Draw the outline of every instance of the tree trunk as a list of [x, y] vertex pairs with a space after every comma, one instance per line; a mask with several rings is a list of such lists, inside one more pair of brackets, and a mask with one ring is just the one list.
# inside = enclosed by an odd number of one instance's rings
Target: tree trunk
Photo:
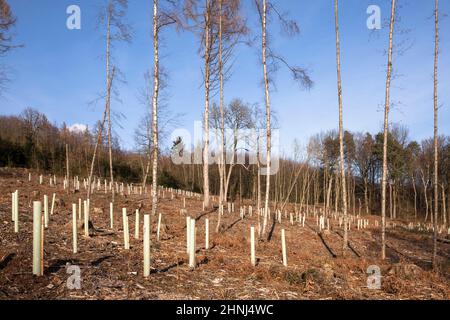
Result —
[[389, 183], [389, 208], [390, 218], [392, 221], [393, 217], [393, 209], [392, 205], [393, 201], [392, 196], [392, 185], [393, 184]]
[[261, 199], [261, 175], [260, 150], [260, 133], [258, 130], [257, 135], [256, 155], [257, 159], [257, 207], [258, 227], [258, 235], [260, 238], [262, 234], [260, 217]]
[[153, 0], [153, 31], [154, 53], [154, 83], [152, 103], [152, 122], [153, 144], [153, 148], [152, 181], [152, 215], [156, 216], [157, 212], [158, 198], [157, 190], [158, 184], [158, 157], [159, 153], [158, 120], [158, 108], [159, 86], [159, 42], [158, 7], [158, 0]]
[[340, 44], [339, 27], [338, 4], [338, 0], [335, 0], [335, 22], [336, 44], [336, 52], [337, 74], [338, 97], [339, 111], [339, 133], [340, 155], [340, 170], [342, 187], [343, 199], [344, 232], [343, 243], [343, 247], [342, 254], [344, 257], [348, 246], [347, 213], [347, 195], [345, 169], [344, 159], [343, 126], [343, 114], [342, 91], [341, 73], [340, 56]]
[[435, 42], [434, 65], [434, 226], [433, 249], [433, 255], [432, 262], [434, 271], [437, 269], [437, 240], [438, 232], [437, 228], [438, 212], [439, 205], [438, 198], [438, 155], [438, 86], [438, 66], [439, 44], [439, 0], [435, 0]]
[[144, 170], [143, 174], [142, 187], [145, 188], [146, 186], [147, 181], [149, 172], [150, 170], [151, 162], [151, 158], [150, 151], [151, 153], [150, 149], [147, 155], [147, 161], [145, 169], [142, 170]]
[[392, 192], [393, 198], [393, 219], [397, 219], [397, 195], [396, 186], [394, 183], [392, 191], [393, 193]]
[[[104, 127], [107, 115], [108, 110], [107, 106], [110, 102], [106, 101], [105, 106], [103, 117], [100, 126], [97, 137], [97, 140], [94, 148], [94, 152], [91, 163], [89, 176], [88, 178], [88, 182], [87, 199], [90, 199], [92, 185], [91, 184], [96, 158], [97, 153], [100, 143], [101, 145], [101, 140]], [[107, 79], [107, 91], [111, 89], [115, 73], [115, 69], [113, 68], [112, 72], [111, 77]]]
[[224, 154], [225, 150], [225, 128], [224, 101], [224, 85], [223, 62], [223, 0], [219, 0], [219, 5], [219, 66], [220, 88], [220, 109], [221, 125], [220, 132], [221, 137], [220, 158], [220, 163], [218, 167], [219, 171], [220, 186], [219, 199], [219, 207], [217, 224], [216, 229], [216, 233], [218, 233], [220, 229], [223, 204], [224, 204], [224, 191], [225, 165], [225, 158]]
[[365, 209], [367, 216], [369, 213], [368, 190], [368, 181], [367, 177], [364, 177], [364, 197], [365, 205]]
[[210, 0], [206, 0], [205, 19], [205, 76], [205, 99], [204, 122], [204, 126], [203, 139], [204, 143], [203, 156], [203, 183], [204, 203], [205, 209], [209, 208], [210, 204], [209, 193], [209, 111], [210, 89], [210, 51], [211, 47], [210, 30]]
[[427, 220], [428, 219], [429, 207], [428, 201], [427, 188], [427, 183], [424, 177], [422, 172], [422, 180], [424, 192], [424, 197], [425, 201], [426, 209], [425, 224]]
[[415, 221], [417, 221], [417, 192], [416, 185], [414, 177], [414, 175], [412, 175], [412, 179], [414, 194], [414, 211]]
[[264, 80], [265, 95], [266, 115], [266, 145], [267, 149], [266, 158], [266, 185], [265, 200], [264, 215], [263, 234], [265, 235], [267, 223], [268, 214], [269, 206], [270, 186], [271, 168], [271, 116], [269, 82], [267, 64], [267, 0], [263, 0], [262, 25], [262, 57]]
[[[112, 186], [114, 183], [113, 166], [112, 159], [112, 142], [111, 131], [112, 127], [111, 118], [111, 102], [110, 98], [111, 92], [111, 88], [108, 83], [110, 76], [110, 43], [111, 39], [110, 30], [111, 24], [112, 4], [110, 3], [108, 12], [107, 25], [107, 31], [106, 42], [107, 40], [106, 49], [106, 67], [107, 89], [106, 106], [107, 110], [108, 132], [108, 140], [109, 158], [110, 180]], [[115, 203], [115, 188], [111, 187], [111, 192], [112, 202]]]
[[446, 204], [445, 189], [444, 184], [441, 185], [442, 191], [442, 210], [443, 222], [446, 227], [447, 225], [447, 215], [446, 210], [447, 212]]
[[381, 204], [382, 226], [381, 238], [382, 245], [381, 254], [381, 258], [384, 260], [386, 257], [386, 236], [385, 232], [386, 226], [386, 195], [387, 173], [387, 154], [388, 150], [387, 150], [389, 127], [389, 117], [390, 95], [390, 88], [392, 73], [392, 63], [393, 41], [394, 26], [395, 20], [396, 0], [391, 0], [391, 14], [390, 25], [389, 38], [388, 61], [387, 69], [386, 86], [385, 106], [384, 125], [383, 158], [382, 188]]
[[447, 198], [446, 196], [447, 200], [446, 205], [447, 211], [448, 217], [447, 215], [447, 220], [449, 223], [450, 226], [450, 188], [448, 185], [447, 188], [448, 186], [447, 194]]
[[68, 195], [70, 191], [70, 176], [69, 159], [69, 148], [67, 142], [66, 144], [66, 170], [67, 186], [67, 191]]
[[331, 197], [332, 185], [333, 181], [333, 177], [331, 177], [328, 183], [328, 187], [326, 200], [325, 215], [327, 216], [329, 213], [330, 201]]
[[340, 196], [339, 189], [339, 185], [340, 181], [339, 180], [339, 176], [338, 172], [336, 172], [336, 176], [335, 191], [335, 213], [339, 212], [338, 211], [339, 198]]

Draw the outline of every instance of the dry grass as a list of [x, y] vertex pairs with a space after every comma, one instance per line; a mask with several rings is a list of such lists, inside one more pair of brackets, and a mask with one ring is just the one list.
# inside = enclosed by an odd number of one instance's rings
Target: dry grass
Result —
[[[334, 231], [341, 232], [334, 222], [331, 234], [322, 236], [337, 258], [331, 255], [315, 231], [315, 219], [311, 217], [306, 221], [311, 228], [291, 225], [284, 218], [281, 226], [276, 223], [272, 241], [258, 241], [256, 251], [258, 262], [256, 268], [250, 265], [250, 225], [257, 225], [256, 217], [239, 220], [239, 208], [236, 204], [236, 213], [223, 215], [224, 232], [214, 233], [218, 213], [201, 214], [201, 201], [197, 199], [186, 199], [187, 213], [197, 218], [197, 267], [193, 272], [188, 269], [185, 242], [185, 217], [180, 215], [182, 197], [176, 197], [172, 200], [168, 191], [160, 204], [165, 226], [161, 243], [155, 240], [157, 218], [153, 218], [152, 253], [152, 273], [149, 279], [142, 278], [142, 240], [134, 240], [134, 211], [143, 201], [145, 212], [149, 212], [149, 196], [119, 196], [115, 208], [115, 230], [109, 230], [109, 196], [102, 192], [93, 194], [90, 207], [104, 209], [91, 214], [95, 230], [92, 238], [86, 239], [79, 234], [79, 254], [71, 254], [71, 204], [84, 197], [85, 193], [68, 195], [58, 188], [28, 182], [26, 171], [2, 169], [0, 176], [0, 299], [233, 299], [450, 299], [449, 278], [449, 244], [440, 244], [439, 253], [442, 273], [436, 274], [430, 271], [431, 243], [429, 235], [408, 232], [402, 229], [390, 229], [388, 233], [388, 260], [379, 260], [379, 231], [373, 228], [362, 231], [351, 229], [350, 241], [361, 258], [350, 251], [345, 258], [340, 257], [341, 237]], [[31, 275], [32, 227], [31, 201], [54, 192], [60, 200], [46, 232], [44, 277], [36, 278]], [[21, 232], [17, 235], [12, 232], [10, 191], [20, 191], [20, 210]], [[66, 263], [80, 265], [82, 273], [82, 290], [67, 289]], [[372, 265], [380, 266], [383, 277], [382, 290], [368, 290], [366, 269]], [[121, 207], [127, 207], [129, 215], [131, 251], [123, 250]], [[286, 228], [289, 268], [282, 267], [280, 228]], [[204, 250], [204, 218], [210, 221], [210, 250]], [[368, 217], [373, 225], [374, 217]]]

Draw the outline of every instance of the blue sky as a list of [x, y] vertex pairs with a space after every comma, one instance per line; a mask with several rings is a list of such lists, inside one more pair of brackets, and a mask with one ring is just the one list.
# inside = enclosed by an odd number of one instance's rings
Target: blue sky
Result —
[[[19, 114], [25, 107], [33, 107], [45, 113], [52, 122], [72, 125], [78, 123], [92, 125], [101, 118], [104, 103], [89, 105], [105, 88], [104, 41], [94, 22], [101, 0], [9, 0], [17, 19], [15, 42], [26, 45], [1, 58], [1, 62], [12, 69], [11, 81], [0, 99], [0, 114]], [[304, 144], [310, 136], [318, 132], [336, 128], [338, 119], [335, 61], [335, 49], [333, 0], [280, 0], [276, 2], [280, 9], [289, 13], [301, 26], [301, 34], [294, 39], [281, 36], [277, 27], [270, 28], [273, 47], [292, 63], [309, 69], [316, 86], [309, 91], [301, 91], [283, 68], [276, 75], [277, 86], [272, 95], [272, 105], [278, 114], [281, 140], [284, 149], [289, 150], [295, 137]], [[340, 0], [340, 9], [343, 93], [344, 103], [344, 125], [348, 130], [377, 132], [382, 126], [386, 60], [385, 52], [388, 41], [386, 27], [374, 33], [366, 29], [367, 7], [372, 4], [380, 5], [383, 20], [389, 19], [390, 0]], [[434, 0], [400, 0], [401, 30], [411, 30], [406, 34], [398, 35], [396, 41], [413, 45], [404, 53], [395, 55], [394, 65], [396, 75], [392, 92], [392, 101], [397, 104], [391, 114], [391, 121], [408, 125], [412, 138], [419, 140], [433, 135], [433, 84], [432, 80], [434, 40]], [[132, 44], [118, 44], [114, 50], [115, 61], [126, 77], [126, 83], [117, 86], [122, 102], [114, 102], [112, 108], [126, 116], [115, 130], [124, 148], [134, 148], [134, 131], [145, 112], [144, 106], [140, 103], [139, 92], [145, 85], [143, 73], [152, 67], [151, 16], [151, 0], [132, 0], [129, 5], [127, 19], [135, 31]], [[161, 53], [164, 57], [162, 63], [169, 74], [168, 107], [175, 113], [184, 113], [182, 125], [192, 131], [194, 120], [200, 120], [203, 108], [202, 62], [198, 54], [199, 40], [190, 33], [168, 29], [164, 32]], [[237, 49], [233, 75], [225, 89], [226, 101], [238, 97], [249, 103], [263, 103], [262, 75], [258, 48], [242, 46]], [[450, 31], [449, 19], [444, 17], [441, 21], [440, 90], [440, 132], [446, 134], [450, 133]], [[66, 26], [66, 8], [71, 4], [79, 5], [82, 13], [82, 30], [68, 30]], [[244, 0], [244, 11], [253, 32], [259, 32], [252, 0]], [[450, 1], [441, 1], [441, 13], [450, 13]]]

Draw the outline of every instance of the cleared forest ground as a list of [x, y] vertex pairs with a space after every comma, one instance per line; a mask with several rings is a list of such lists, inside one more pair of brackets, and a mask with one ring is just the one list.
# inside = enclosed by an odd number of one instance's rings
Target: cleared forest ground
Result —
[[[109, 229], [109, 195], [97, 190], [92, 196], [90, 217], [95, 229], [91, 238], [85, 238], [80, 230], [78, 237], [78, 254], [72, 254], [72, 204], [85, 199], [85, 192], [68, 194], [63, 191], [61, 177], [56, 187], [49, 186], [47, 177], [41, 186], [35, 173], [32, 182], [28, 182], [28, 173], [24, 170], [0, 169], [0, 299], [221, 299], [450, 299], [450, 243], [440, 241], [438, 252], [441, 269], [439, 274], [431, 273], [432, 234], [407, 231], [399, 221], [397, 228], [387, 230], [387, 261], [379, 260], [380, 246], [380, 233], [373, 223], [379, 217], [369, 216], [370, 226], [364, 230], [357, 230], [353, 225], [349, 235], [351, 248], [345, 258], [340, 257], [342, 242], [342, 230], [336, 221], [332, 221], [331, 232], [318, 233], [315, 217], [307, 218], [305, 228], [296, 223], [292, 226], [283, 214], [282, 224], [275, 224], [271, 241], [259, 241], [256, 246], [257, 267], [250, 264], [250, 226], [257, 226], [257, 215], [240, 220], [238, 203], [234, 213], [225, 213], [223, 217], [224, 231], [218, 235], [214, 233], [218, 211], [202, 212], [202, 200], [186, 198], [186, 208], [189, 215], [197, 219], [197, 269], [189, 270], [186, 249], [186, 217], [179, 214], [183, 204], [182, 197], [175, 195], [173, 201], [169, 192], [160, 200], [159, 211], [163, 214], [166, 227], [161, 234], [161, 242], [156, 242], [156, 217], [152, 219], [152, 275], [147, 279], [143, 279], [142, 214], [140, 240], [134, 240], [134, 212], [144, 200], [143, 212], [149, 212], [150, 195], [116, 196], [114, 230]], [[45, 194], [50, 198], [56, 192], [57, 203], [45, 234], [44, 277], [32, 276], [32, 200], [42, 201]], [[81, 267], [81, 290], [70, 290], [67, 286], [67, 263]], [[382, 274], [382, 286], [380, 290], [367, 289], [367, 268], [372, 265], [380, 266]], [[19, 189], [20, 219], [20, 233], [15, 235], [11, 215], [11, 193]], [[122, 208], [127, 208], [129, 216], [131, 250], [123, 250]], [[282, 227], [286, 230], [288, 268], [283, 267], [280, 237]], [[204, 223], [206, 217], [210, 222], [210, 250], [204, 250]]]

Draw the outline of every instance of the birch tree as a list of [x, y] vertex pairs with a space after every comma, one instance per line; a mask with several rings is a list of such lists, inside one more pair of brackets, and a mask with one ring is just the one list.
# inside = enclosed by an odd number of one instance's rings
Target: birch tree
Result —
[[157, 212], [158, 197], [157, 195], [158, 177], [157, 179], [158, 167], [158, 152], [159, 148], [158, 131], [158, 106], [159, 84], [159, 33], [158, 10], [158, 0], [153, 0], [153, 38], [154, 60], [154, 78], [153, 76], [154, 83], [152, 101], [152, 126], [153, 148], [152, 182], [152, 216], [156, 216]]
[[[108, 106], [108, 101], [106, 101], [103, 116], [98, 129], [97, 137], [91, 162], [89, 173], [88, 182], [87, 195], [87, 199], [90, 199], [91, 192], [92, 186], [92, 180], [97, 153], [100, 145], [101, 145], [102, 137], [106, 119], [107, 119], [108, 109], [107, 104]], [[115, 68], [112, 69], [111, 75], [108, 82], [107, 83], [107, 91], [110, 91], [112, 86], [115, 75]]]
[[[147, 71], [144, 75], [145, 86], [142, 88], [139, 99], [145, 109], [145, 113], [135, 131], [134, 136], [135, 142], [140, 154], [140, 158], [142, 173], [142, 185], [145, 189], [153, 160], [154, 149], [153, 136], [153, 91], [154, 83], [153, 79], [154, 73]], [[158, 81], [159, 89], [157, 104], [157, 127], [158, 145], [161, 145], [168, 141], [170, 130], [176, 126], [180, 125], [180, 120], [184, 115], [181, 113], [174, 113], [168, 108], [167, 99], [167, 94], [165, 94], [167, 88], [168, 78], [167, 74], [163, 70], [163, 66], [159, 63]]]
[[269, 64], [272, 69], [277, 69], [277, 65], [280, 63], [288, 68], [292, 75], [295, 81], [299, 82], [303, 88], [311, 88], [313, 84], [306, 70], [298, 67], [291, 66], [284, 58], [273, 51], [269, 45], [268, 36], [268, 16], [272, 13], [277, 17], [280, 22], [282, 29], [288, 36], [292, 36], [298, 34], [300, 30], [296, 22], [292, 20], [287, 19], [285, 14], [280, 13], [270, 0], [255, 0], [256, 7], [258, 12], [261, 30], [261, 53], [264, 88], [264, 95], [266, 119], [266, 186], [264, 208], [264, 218], [262, 234], [265, 235], [267, 225], [269, 210], [270, 187], [271, 167], [272, 140], [271, 117], [270, 82], [269, 77]]
[[128, 0], [108, 0], [106, 7], [101, 9], [99, 15], [99, 25], [106, 24], [106, 83], [105, 106], [105, 110], [100, 129], [98, 133], [97, 141], [93, 157], [92, 156], [91, 168], [88, 180], [88, 200], [91, 193], [91, 183], [96, 155], [106, 120], [108, 123], [108, 142], [109, 164], [112, 203], [115, 201], [115, 188], [113, 187], [114, 181], [112, 150], [112, 130], [111, 107], [111, 95], [113, 88], [113, 79], [119, 72], [118, 68], [112, 65], [112, 58], [111, 49], [113, 42], [120, 41], [131, 42], [130, 26], [123, 22], [128, 6]]
[[388, 167], [387, 159], [388, 145], [389, 123], [390, 92], [390, 88], [392, 75], [392, 70], [393, 40], [395, 19], [396, 5], [396, 0], [391, 0], [391, 11], [390, 26], [389, 35], [388, 58], [385, 97], [384, 129], [383, 144], [383, 156], [382, 179], [381, 209], [382, 222], [381, 225], [382, 230], [381, 235], [382, 248], [381, 249], [381, 256], [383, 260], [386, 258], [385, 247], [386, 249], [386, 237], [385, 233], [386, 225], [386, 194]]
[[338, 0], [335, 0], [335, 22], [336, 44], [336, 53], [337, 75], [338, 96], [339, 112], [339, 142], [340, 164], [340, 170], [342, 187], [343, 209], [344, 228], [343, 247], [343, 256], [348, 248], [347, 207], [347, 198], [346, 183], [344, 151], [344, 140], [343, 117], [342, 87], [341, 76], [340, 47], [339, 23], [338, 8]]
[[204, 77], [205, 95], [204, 122], [203, 143], [204, 141], [203, 150], [203, 180], [204, 208], [208, 209], [210, 205], [209, 178], [209, 145], [210, 141], [209, 136], [209, 114], [210, 96], [211, 60], [212, 40], [211, 33], [212, 29], [211, 4], [211, 0], [206, 0], [205, 13], [205, 29], [204, 52]]
[[207, 209], [210, 205], [209, 170], [209, 147], [210, 143], [209, 134], [209, 120], [210, 104], [211, 82], [211, 71], [212, 61], [217, 61], [217, 52], [213, 54], [213, 47], [216, 42], [216, 38], [211, 36], [213, 31], [213, 4], [214, 0], [188, 0], [184, 2], [183, 10], [183, 14], [186, 21], [183, 27], [189, 30], [193, 30], [200, 37], [202, 45], [202, 56], [204, 65], [203, 74], [204, 96], [203, 131], [203, 147], [202, 151], [203, 167], [203, 184], [204, 208]]
[[227, 65], [232, 55], [234, 47], [239, 41], [242, 36], [247, 34], [247, 30], [245, 21], [239, 13], [241, 4], [241, 0], [219, 0], [219, 18], [218, 25], [219, 48], [218, 54], [219, 90], [220, 100], [219, 104], [220, 114], [220, 134], [221, 138], [219, 152], [220, 152], [219, 163], [219, 201], [219, 205], [218, 220], [216, 228], [216, 232], [220, 230], [221, 217], [224, 201], [226, 202], [227, 198], [226, 167], [226, 162], [225, 149], [226, 151], [225, 128], [224, 85], [229, 69]]
[[433, 227], [434, 231], [433, 240], [433, 256], [432, 261], [433, 269], [437, 270], [437, 246], [438, 226], [437, 222], [438, 218], [439, 202], [439, 191], [438, 176], [439, 172], [438, 163], [438, 138], [439, 140], [438, 131], [438, 67], [439, 45], [439, 0], [435, 0], [435, 39], [434, 62], [434, 183], [434, 223]]
[[158, 117], [159, 113], [158, 108], [160, 85], [160, 71], [159, 48], [159, 35], [162, 28], [176, 22], [175, 17], [166, 10], [162, 10], [159, 12], [159, 0], [153, 0], [153, 42], [154, 58], [153, 81], [152, 108], [152, 132], [153, 152], [152, 175], [152, 215], [156, 216], [157, 212], [158, 198], [157, 192], [158, 182], [158, 168], [159, 146], [159, 128]]
[[[203, 115], [203, 148], [202, 152], [203, 164], [203, 193], [205, 209], [210, 208], [210, 180], [209, 176], [210, 146], [210, 111], [211, 97], [218, 91], [220, 91], [220, 104], [223, 108], [224, 102], [224, 84], [227, 78], [227, 73], [229, 70], [227, 63], [231, 56], [233, 48], [238, 41], [240, 35], [246, 32], [245, 22], [239, 14], [240, 8], [240, 0], [188, 0], [184, 2], [183, 11], [184, 20], [182, 24], [183, 28], [195, 32], [201, 40], [202, 47], [201, 52], [204, 66], [203, 69], [203, 83], [204, 87], [205, 103]], [[219, 161], [223, 162], [223, 158], [221, 155]], [[221, 171], [223, 175], [223, 165]]]

